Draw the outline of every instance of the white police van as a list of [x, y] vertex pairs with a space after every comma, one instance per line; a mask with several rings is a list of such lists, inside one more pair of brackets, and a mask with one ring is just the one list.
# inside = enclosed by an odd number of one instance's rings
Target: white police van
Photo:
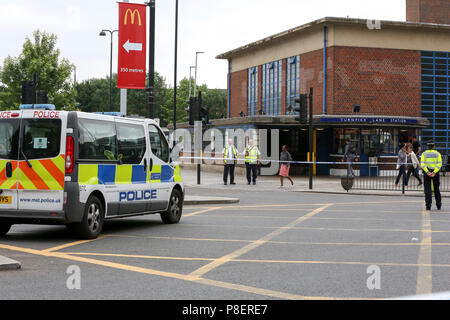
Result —
[[55, 110], [54, 105], [22, 105], [18, 111], [0, 111], [0, 236], [5, 235], [13, 224], [65, 224], [81, 238], [92, 239], [100, 234], [105, 220], [139, 215], [159, 213], [163, 222], [170, 224], [178, 223], [182, 214], [184, 195], [184, 186], [181, 178], [179, 166], [172, 163], [168, 143], [165, 136], [155, 121], [148, 119], [127, 118], [111, 115], [61, 111]]

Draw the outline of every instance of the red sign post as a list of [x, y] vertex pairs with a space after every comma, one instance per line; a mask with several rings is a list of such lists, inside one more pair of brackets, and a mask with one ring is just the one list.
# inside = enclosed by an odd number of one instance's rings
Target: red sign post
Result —
[[119, 3], [119, 28], [118, 61], [118, 74], [117, 87], [124, 89], [145, 89], [146, 69], [146, 5], [142, 4]]

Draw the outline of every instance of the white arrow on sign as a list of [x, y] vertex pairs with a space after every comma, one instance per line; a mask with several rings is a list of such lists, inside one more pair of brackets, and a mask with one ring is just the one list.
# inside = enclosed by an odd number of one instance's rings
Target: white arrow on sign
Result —
[[124, 43], [123, 47], [127, 52], [128, 54], [131, 51], [142, 51], [142, 43], [133, 43], [128, 40]]

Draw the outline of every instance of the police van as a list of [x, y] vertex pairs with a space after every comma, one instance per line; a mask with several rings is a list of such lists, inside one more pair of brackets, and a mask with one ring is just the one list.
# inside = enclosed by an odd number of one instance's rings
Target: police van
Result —
[[100, 234], [105, 220], [147, 214], [160, 214], [162, 221], [167, 224], [179, 223], [182, 213], [184, 194], [184, 186], [181, 178], [179, 166], [172, 163], [169, 146], [165, 136], [155, 121], [148, 119], [128, 118], [110, 115], [55, 110], [54, 105], [22, 105], [18, 111], [0, 111], [0, 236], [5, 235], [13, 224], [64, 224], [81, 238], [90, 239], [96, 238]]

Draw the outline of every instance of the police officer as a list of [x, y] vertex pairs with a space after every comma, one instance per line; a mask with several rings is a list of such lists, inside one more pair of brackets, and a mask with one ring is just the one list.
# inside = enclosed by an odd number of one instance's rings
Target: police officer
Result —
[[424, 186], [426, 206], [427, 211], [431, 210], [432, 200], [432, 188], [431, 183], [433, 183], [434, 190], [437, 209], [441, 210], [442, 203], [441, 200], [441, 196], [439, 187], [440, 185], [439, 172], [442, 166], [442, 159], [441, 155], [438, 151], [434, 150], [435, 142], [428, 142], [427, 144], [428, 150], [422, 153], [421, 160], [421, 167], [424, 172]]
[[224, 167], [224, 173], [223, 177], [224, 185], [227, 185], [228, 173], [230, 176], [230, 183], [231, 185], [235, 185], [234, 179], [235, 175], [234, 177], [235, 166], [237, 158], [237, 150], [233, 144], [233, 140], [229, 138], [228, 143], [228, 144], [224, 149], [222, 153], [223, 157]]
[[260, 154], [261, 154], [257, 146], [254, 145], [254, 140], [250, 140], [248, 145], [245, 150], [245, 157], [246, 171], [247, 181], [249, 185], [253, 182], [253, 185], [256, 185], [257, 171], [257, 167], [260, 163]]

